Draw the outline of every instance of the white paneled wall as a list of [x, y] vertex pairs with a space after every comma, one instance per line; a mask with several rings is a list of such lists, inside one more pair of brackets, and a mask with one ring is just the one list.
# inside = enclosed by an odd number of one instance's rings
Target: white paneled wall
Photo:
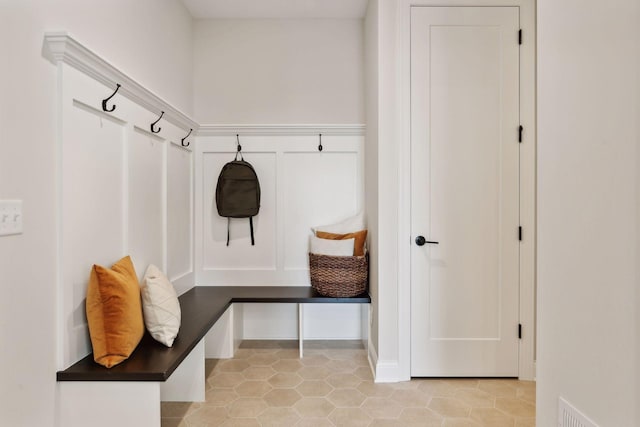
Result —
[[[360, 167], [359, 151], [323, 152], [323, 155], [316, 152], [300, 152], [292, 151], [283, 153], [280, 172], [283, 177], [281, 184], [283, 193], [281, 214], [283, 218], [282, 230], [283, 252], [282, 268], [286, 272], [303, 272], [306, 280], [308, 273], [308, 237], [311, 226], [326, 224], [355, 213], [361, 209], [361, 179], [362, 171]], [[314, 149], [317, 142], [309, 145]], [[326, 136], [324, 144], [328, 144]]]
[[130, 254], [136, 265], [139, 279], [144, 275], [143, 269], [150, 264], [156, 264], [166, 272], [163, 242], [164, 237], [163, 226], [165, 216], [164, 207], [164, 158], [167, 142], [162, 138], [135, 125], [127, 145], [128, 165], [128, 210], [127, 214], [128, 226], [128, 248], [125, 246], [125, 252]]
[[244, 308], [243, 339], [297, 339], [298, 335], [298, 309], [297, 304], [243, 304]]
[[192, 275], [193, 271], [193, 195], [193, 157], [192, 152], [171, 143], [168, 147], [167, 170], [167, 226], [167, 247], [167, 261], [166, 265], [167, 273], [174, 280]]
[[192, 181], [193, 155], [190, 149], [180, 146], [180, 139], [187, 132], [163, 120], [158, 125], [162, 130], [157, 134], [150, 133], [149, 126], [158, 116], [121, 96], [114, 97], [109, 105], [116, 104], [116, 111], [104, 113], [99, 104], [112, 90], [65, 64], [59, 64], [60, 125], [58, 139], [58, 188], [60, 197], [58, 217], [59, 257], [58, 295], [60, 348], [58, 362], [61, 369], [83, 357], [91, 351], [84, 304], [90, 271], [93, 264], [110, 265], [125, 255], [130, 255], [140, 279], [151, 262], [166, 271], [180, 293], [193, 286], [193, 244]]
[[[246, 158], [254, 167], [261, 183], [261, 208], [259, 214], [253, 220], [256, 245], [251, 247], [249, 219], [232, 219], [230, 229], [230, 247], [226, 246], [228, 220], [218, 215], [215, 200], [217, 178], [224, 164], [233, 159], [233, 154], [222, 151], [204, 151], [200, 154], [204, 144], [198, 141], [198, 162], [202, 172], [202, 192], [198, 191], [198, 199], [203, 201], [202, 209], [197, 210], [202, 217], [203, 233], [198, 236], [203, 242], [201, 255], [202, 271], [209, 273], [213, 276], [224, 275], [225, 284], [234, 285], [252, 284], [247, 281], [247, 276], [254, 276], [254, 280], [261, 280], [251, 272], [276, 271], [276, 223], [275, 186], [266, 184], [275, 182], [276, 172], [276, 154], [272, 152], [255, 152], [246, 154]], [[229, 271], [233, 275], [228, 277]], [[234, 281], [233, 276], [239, 279]]]
[[231, 244], [226, 247], [227, 219], [218, 216], [215, 201], [216, 183], [222, 166], [233, 159], [236, 151], [236, 135], [199, 137], [197, 141], [196, 158], [196, 273], [198, 285], [249, 286], [308, 285], [308, 242], [312, 226], [330, 223], [357, 213], [363, 205], [362, 158], [363, 136], [323, 136], [323, 152], [318, 152], [318, 136], [287, 135], [283, 136], [240, 136], [244, 158], [255, 167], [261, 186], [261, 206], [259, 214], [254, 218], [255, 246], [251, 246], [248, 219], [231, 219]]
[[[240, 141], [244, 158], [255, 167], [261, 186], [261, 210], [254, 219], [255, 233], [255, 246], [251, 246], [248, 219], [231, 219], [231, 244], [226, 247], [227, 219], [218, 216], [215, 201], [215, 191], [218, 176], [224, 164], [232, 160], [236, 152], [236, 135], [219, 135], [201, 136], [197, 137], [195, 198], [196, 222], [196, 283], [200, 286], [309, 286], [308, 257], [308, 240], [313, 226], [331, 223], [355, 214], [363, 208], [363, 137], [359, 135], [325, 135], [322, 140], [323, 152], [318, 151], [319, 135], [258, 135], [254, 132], [244, 137], [240, 129]], [[360, 305], [310, 305], [305, 310], [305, 339], [363, 339]], [[282, 339], [297, 337], [297, 309], [295, 305], [283, 304], [244, 304], [244, 339]], [[344, 323], [326, 320], [343, 319]]]
[[304, 326], [304, 336], [311, 339], [353, 339], [358, 338], [367, 339], [367, 325], [362, 323], [362, 313], [368, 313], [368, 305], [352, 304], [306, 304], [304, 308], [305, 321]]

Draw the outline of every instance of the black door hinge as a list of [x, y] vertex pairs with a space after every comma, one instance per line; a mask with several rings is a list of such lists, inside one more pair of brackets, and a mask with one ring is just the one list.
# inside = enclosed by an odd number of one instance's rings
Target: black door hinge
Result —
[[518, 42], [520, 46], [522, 43], [522, 30], [520, 29], [518, 33]]
[[522, 339], [522, 326], [520, 323], [518, 326], [518, 338], [521, 339]]
[[519, 131], [518, 142], [521, 143], [522, 143], [523, 127], [521, 124], [519, 127]]
[[518, 235], [519, 237], [519, 241], [522, 241], [522, 228], [523, 227], [519, 226]]

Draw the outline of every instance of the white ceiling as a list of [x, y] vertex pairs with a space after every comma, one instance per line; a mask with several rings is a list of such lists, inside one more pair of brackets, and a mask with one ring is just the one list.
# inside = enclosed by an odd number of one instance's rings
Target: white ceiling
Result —
[[351, 18], [363, 18], [368, 0], [182, 0], [194, 18], [203, 19], [217, 18], [222, 19], [272, 19], [276, 18], [287, 19], [312, 18], [332, 18], [336, 19]]

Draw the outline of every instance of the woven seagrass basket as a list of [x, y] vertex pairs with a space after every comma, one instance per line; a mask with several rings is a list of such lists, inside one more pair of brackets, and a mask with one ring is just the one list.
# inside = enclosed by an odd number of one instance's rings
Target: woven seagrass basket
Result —
[[310, 275], [311, 285], [320, 295], [331, 297], [351, 297], [359, 295], [365, 292], [367, 288], [368, 270], [368, 255], [362, 256], [332, 256], [309, 253]]

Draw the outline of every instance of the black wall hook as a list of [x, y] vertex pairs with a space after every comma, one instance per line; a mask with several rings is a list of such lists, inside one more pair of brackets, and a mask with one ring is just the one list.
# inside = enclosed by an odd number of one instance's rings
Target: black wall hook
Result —
[[185, 139], [189, 137], [192, 132], [193, 129], [190, 129], [189, 133], [183, 138], [181, 140], [181, 146], [186, 147], [188, 147], [190, 144], [188, 141], [185, 145]]
[[240, 145], [239, 138], [239, 134], [236, 134], [237, 142], [237, 151], [235, 157], [236, 162], [238, 159], [238, 154], [240, 155], [240, 159], [244, 161], [243, 156], [241, 150], [242, 150], [242, 146]]
[[116, 88], [114, 92], [107, 98], [103, 100], [102, 101], [102, 110], [105, 112], [113, 112], [116, 107], [115, 103], [109, 110], [107, 107], [107, 102], [114, 96], [115, 96], [121, 86], [120, 84], [116, 84]]
[[159, 118], [154, 122], [150, 125], [150, 128], [151, 132], [155, 134], [160, 132], [161, 130], [161, 128], [159, 126], [157, 130], [154, 129], [154, 126], [160, 121], [164, 114], [164, 111], [161, 111], [161, 114]]
[[318, 148], [319, 152], [322, 152], [323, 151], [322, 138], [322, 134], [319, 134], [319, 144]]

